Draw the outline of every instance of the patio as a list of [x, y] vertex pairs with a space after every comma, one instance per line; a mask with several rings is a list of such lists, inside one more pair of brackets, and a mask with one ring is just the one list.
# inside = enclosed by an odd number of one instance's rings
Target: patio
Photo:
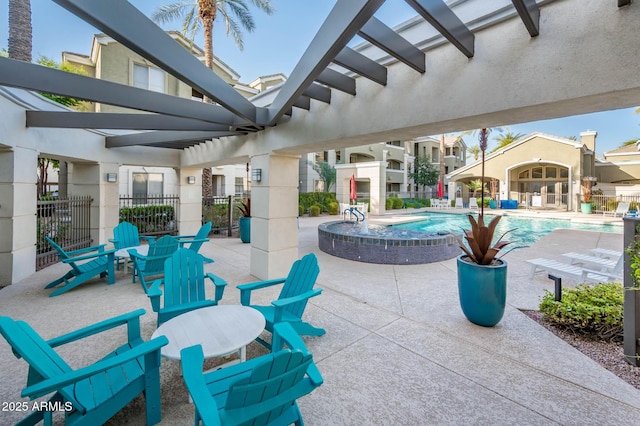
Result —
[[[423, 265], [400, 266], [359, 263], [328, 256], [317, 248], [317, 224], [335, 217], [300, 218], [299, 255], [314, 251], [321, 265], [318, 286], [324, 289], [323, 295], [311, 300], [306, 315], [311, 322], [327, 330], [326, 336], [305, 339], [326, 382], [313, 393], [298, 402], [308, 425], [422, 424], [595, 424], [640, 424], [640, 392], [598, 365], [517, 310], [536, 308], [544, 289], [553, 291], [553, 282], [540, 277], [531, 282], [525, 259], [541, 256], [552, 257], [580, 246], [581, 251], [597, 247], [620, 250], [622, 235], [574, 231], [555, 231], [530, 247], [505, 255], [509, 265], [508, 308], [502, 321], [496, 328], [481, 328], [466, 321], [458, 305], [455, 260]], [[117, 283], [108, 287], [105, 280], [95, 280], [58, 297], [50, 298], [43, 285], [66, 272], [66, 266], [56, 264], [0, 291], [0, 313], [26, 320], [47, 339], [109, 317], [142, 307], [148, 311], [142, 318], [143, 336], [148, 339], [155, 329], [155, 317], [141, 288], [121, 271], [116, 273]], [[205, 268], [229, 281], [222, 304], [239, 304], [239, 293], [234, 287], [253, 280], [249, 274], [249, 245], [235, 238], [214, 238], [200, 250], [216, 261]], [[163, 426], [193, 424], [193, 406], [189, 404], [177, 361], [162, 359], [161, 380]], [[0, 401], [17, 401], [27, 376], [26, 362], [15, 359], [4, 340], [0, 345]], [[110, 339], [100, 339], [88, 345], [63, 347], [60, 353], [74, 368], [94, 361], [110, 347]], [[113, 418], [108, 424], [143, 424], [145, 419], [140, 398]], [[1, 424], [11, 424], [24, 417], [26, 413], [2, 412]], [[265, 352], [255, 341], [248, 348], [248, 358]], [[267, 303], [276, 295], [258, 293], [256, 302]]]

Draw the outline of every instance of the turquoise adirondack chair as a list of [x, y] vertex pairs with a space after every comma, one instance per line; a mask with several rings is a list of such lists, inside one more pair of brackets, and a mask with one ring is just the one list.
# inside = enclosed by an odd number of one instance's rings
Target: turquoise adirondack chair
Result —
[[[227, 282], [214, 274], [204, 272], [204, 258], [194, 251], [184, 248], [180, 248], [164, 261], [164, 277], [154, 281], [148, 292], [153, 311], [158, 313], [157, 326], [178, 315], [199, 308], [217, 305], [223, 294]], [[209, 279], [215, 288], [214, 299], [206, 299], [205, 279]], [[164, 292], [160, 289], [164, 285]], [[163, 306], [160, 305], [163, 298]]]
[[[212, 226], [212, 222], [207, 222], [201, 227], [196, 235], [191, 235], [177, 236], [180, 246], [183, 247], [187, 244], [189, 244], [188, 249], [198, 253], [203, 243], [209, 241], [208, 236], [211, 230]], [[201, 255], [206, 263], [213, 263], [214, 260]]]
[[61, 277], [48, 284], [45, 288], [50, 288], [55, 287], [64, 282], [66, 284], [51, 293], [50, 298], [66, 292], [86, 282], [93, 277], [97, 275], [101, 277], [108, 276], [108, 284], [112, 284], [115, 282], [114, 261], [114, 254], [115, 250], [104, 250], [105, 244], [67, 252], [55, 242], [48, 237], [44, 237], [57, 252], [60, 261], [70, 266], [71, 270]]
[[285, 349], [225, 368], [203, 374], [203, 353], [200, 344], [183, 349], [181, 353], [183, 376], [187, 389], [193, 401], [195, 410], [195, 424], [216, 425], [237, 425], [241, 424], [264, 425], [270, 424], [285, 425], [291, 424], [302, 425], [303, 419], [296, 400], [301, 397], [310, 393], [323, 383], [323, 379], [310, 353], [300, 338], [288, 323], [283, 323], [275, 325], [275, 333], [288, 345]]
[[[122, 249], [130, 247], [135, 247], [141, 245], [141, 239], [145, 240], [149, 243], [153, 242], [155, 238], [154, 236], [140, 236], [137, 227], [129, 222], [125, 221], [118, 224], [113, 230], [114, 238], [108, 240], [113, 243], [116, 250]], [[117, 264], [118, 270], [121, 262], [125, 262], [129, 261], [129, 258], [119, 258]]]
[[146, 256], [141, 255], [134, 249], [128, 250], [134, 266], [134, 272], [132, 275], [132, 282], [135, 282], [137, 275], [146, 294], [152, 282], [147, 282], [148, 277], [164, 274], [164, 261], [168, 258], [178, 249], [178, 241], [174, 236], [165, 235], [149, 245], [149, 250]]
[[[319, 273], [317, 258], [315, 254], [311, 253], [294, 262], [288, 276], [284, 278], [269, 280], [241, 285], [237, 287], [240, 291], [241, 305], [250, 306], [260, 311], [265, 317], [267, 330], [273, 332], [273, 325], [280, 322], [289, 322], [297, 333], [303, 335], [320, 336], [326, 333], [324, 329], [315, 327], [301, 319], [309, 299], [322, 293], [322, 288], [313, 288]], [[270, 306], [264, 306], [250, 305], [251, 291], [284, 283], [278, 299], [272, 302]], [[260, 338], [255, 339], [269, 349], [269, 343]], [[277, 345], [273, 348], [278, 349]]]
[[[17, 358], [23, 358], [30, 366], [25, 387], [20, 396], [34, 399], [53, 393], [49, 400], [48, 410], [35, 410], [18, 424], [35, 424], [43, 420], [46, 425], [51, 425], [53, 412], [57, 407], [70, 408], [65, 413], [65, 425], [102, 425], [139, 394], [144, 392], [146, 407], [146, 423], [150, 425], [161, 421], [160, 400], [160, 379], [161, 347], [168, 343], [167, 337], [162, 336], [144, 343], [140, 335], [140, 316], [146, 312], [141, 309], [133, 312], [115, 317], [50, 340], [46, 341], [27, 323], [4, 316], [0, 317], [0, 332], [11, 346]], [[73, 370], [53, 348], [124, 325], [127, 326], [128, 341], [115, 351], [93, 364]]]

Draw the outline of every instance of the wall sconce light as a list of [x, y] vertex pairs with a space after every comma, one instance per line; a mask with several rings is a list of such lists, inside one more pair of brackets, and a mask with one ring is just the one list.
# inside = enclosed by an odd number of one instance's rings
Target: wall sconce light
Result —
[[255, 181], [260, 182], [261, 180], [262, 170], [258, 168], [259, 169], [252, 169], [251, 173], [251, 177], [252, 181]]
[[190, 184], [195, 184], [196, 182], [196, 177], [194, 176], [188, 176], [187, 179], [187, 183]]
[[117, 182], [117, 174], [115, 173], [107, 173], [106, 176], [106, 181], [110, 183], [113, 183]]

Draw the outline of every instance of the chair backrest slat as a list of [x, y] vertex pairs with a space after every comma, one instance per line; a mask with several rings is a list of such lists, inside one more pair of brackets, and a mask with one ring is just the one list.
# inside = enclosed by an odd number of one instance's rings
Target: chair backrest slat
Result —
[[[8, 317], [4, 316], [0, 318], [0, 332], [11, 346], [16, 356], [22, 357], [30, 366], [28, 385], [34, 384], [44, 379], [56, 377], [72, 371], [70, 367], [30, 325], [23, 321], [16, 321]], [[75, 408], [82, 411], [84, 407], [75, 399], [73, 386], [68, 386], [59, 391], [68, 399], [73, 402]]]
[[115, 240], [114, 245], [116, 249], [120, 249], [129, 247], [140, 246], [140, 241], [138, 228], [134, 225], [125, 221], [120, 223], [115, 227], [113, 231]]
[[202, 256], [188, 249], [183, 248], [177, 250], [174, 254], [165, 261], [164, 307], [174, 306], [206, 299], [204, 280], [204, 265]]
[[[311, 290], [315, 284], [317, 278], [319, 274], [319, 268], [316, 255], [311, 253], [300, 259], [295, 261], [287, 277], [283, 286], [279, 297], [280, 299], [299, 295]], [[284, 308], [296, 316], [301, 317], [307, 304], [307, 300], [290, 305]]]

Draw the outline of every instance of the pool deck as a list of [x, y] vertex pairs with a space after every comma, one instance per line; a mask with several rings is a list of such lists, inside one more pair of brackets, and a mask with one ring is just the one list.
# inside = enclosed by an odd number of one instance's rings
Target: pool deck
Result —
[[[529, 247], [506, 254], [505, 259], [509, 264], [507, 307], [503, 320], [493, 329], [469, 324], [459, 309], [455, 259], [424, 265], [378, 265], [349, 261], [328, 255], [318, 250], [317, 227], [321, 222], [337, 220], [335, 216], [301, 217], [298, 235], [300, 256], [313, 251], [318, 257], [321, 271], [317, 283], [324, 293], [311, 300], [304, 315], [308, 321], [327, 330], [325, 336], [305, 339], [326, 382], [298, 403], [307, 425], [381, 425], [400, 424], [423, 425], [640, 425], [640, 392], [524, 315], [519, 309], [536, 309], [544, 290], [553, 291], [553, 283], [542, 275], [530, 279], [530, 269], [523, 261], [535, 257], [559, 258], [560, 253], [595, 248], [622, 250], [622, 234], [564, 230], [554, 231]], [[66, 266], [58, 264], [47, 268], [14, 285], [0, 290], [0, 313], [28, 321], [46, 339], [140, 307], [147, 310], [141, 321], [143, 338], [148, 339], [155, 329], [155, 317], [139, 284], [132, 284], [130, 276], [118, 271], [114, 286], [99, 278], [53, 299], [44, 285], [66, 272]], [[215, 238], [201, 247], [204, 254], [216, 260], [205, 268], [229, 281], [222, 304], [239, 304], [238, 284], [256, 280], [249, 275], [250, 244], [242, 244], [238, 238]], [[193, 425], [193, 409], [182, 383], [179, 362], [163, 359], [161, 370], [162, 425]], [[14, 358], [8, 345], [0, 338], [0, 402], [18, 401], [28, 372], [24, 360]], [[60, 353], [74, 368], [90, 363], [115, 345], [118, 336], [110, 334], [85, 344], [60, 348]], [[108, 425], [144, 425], [144, 403], [140, 396], [109, 421]], [[25, 416], [23, 412], [0, 412], [0, 424], [12, 424]], [[275, 291], [257, 292], [255, 302], [262, 304], [276, 298]], [[265, 353], [261, 346], [252, 342], [246, 351], [249, 358]]]

